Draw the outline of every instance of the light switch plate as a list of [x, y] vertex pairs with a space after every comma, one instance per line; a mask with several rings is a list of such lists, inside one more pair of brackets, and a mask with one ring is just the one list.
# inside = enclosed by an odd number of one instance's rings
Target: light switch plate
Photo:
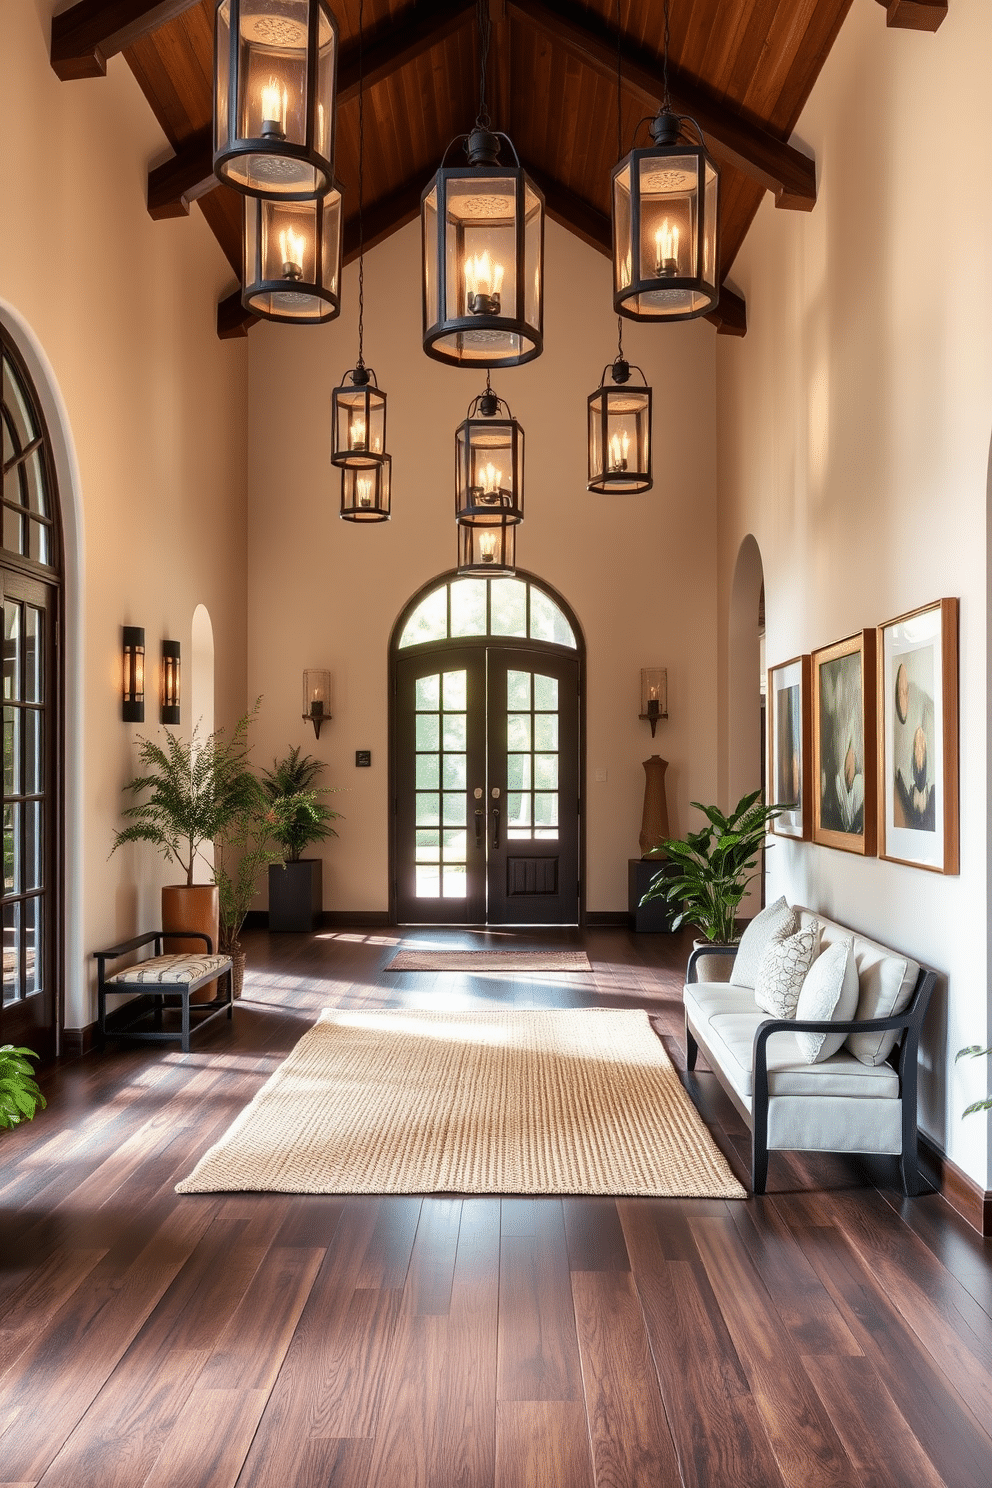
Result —
[[606, 768], [600, 767], [595, 769], [594, 776], [595, 781], [600, 782], [606, 782], [608, 779], [608, 773]]
[[371, 767], [371, 750], [357, 750], [355, 756], [355, 763], [356, 767]]

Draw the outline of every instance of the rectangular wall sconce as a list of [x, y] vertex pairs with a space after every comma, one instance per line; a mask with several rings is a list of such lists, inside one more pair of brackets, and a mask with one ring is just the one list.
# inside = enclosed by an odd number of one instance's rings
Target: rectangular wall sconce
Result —
[[303, 719], [312, 723], [314, 727], [315, 737], [319, 738], [320, 729], [322, 722], [330, 719], [330, 693], [331, 677], [328, 669], [305, 669], [303, 676]]
[[640, 673], [641, 683], [640, 718], [650, 722], [652, 737], [654, 737], [658, 719], [668, 719], [667, 688], [667, 668], [643, 668]]
[[144, 628], [123, 625], [122, 632], [123, 670], [122, 677], [122, 719], [126, 722], [144, 722]]
[[163, 640], [161, 659], [161, 723], [169, 725], [178, 725], [181, 721], [181, 647], [179, 641]]

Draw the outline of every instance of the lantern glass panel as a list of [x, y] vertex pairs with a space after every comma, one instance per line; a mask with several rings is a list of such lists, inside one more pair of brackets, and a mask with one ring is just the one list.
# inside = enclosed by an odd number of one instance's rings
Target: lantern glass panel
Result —
[[230, 0], [224, 0], [217, 8], [215, 30], [215, 87], [214, 110], [214, 151], [218, 151], [226, 145], [229, 134], [229, 113], [228, 104], [230, 89]]
[[488, 523], [458, 524], [458, 573], [484, 573], [488, 575], [512, 575], [515, 570], [515, 525], [505, 520], [496, 520]]
[[334, 391], [335, 423], [333, 453], [334, 463], [364, 465], [376, 463], [383, 455], [385, 444], [385, 394], [371, 386], [350, 388], [345, 386]]
[[630, 285], [632, 277], [631, 214], [630, 185], [630, 162], [628, 157], [614, 175], [613, 203], [614, 213], [614, 282], [616, 291], [622, 291]]
[[[635, 277], [643, 281], [696, 277], [698, 237], [698, 157], [692, 154], [659, 157], [648, 151], [639, 160], [640, 202], [641, 210], [638, 272]], [[692, 311], [695, 297], [689, 288], [651, 289], [638, 296], [641, 311], [656, 305], [663, 314]]]
[[704, 196], [703, 271], [703, 280], [714, 294], [716, 289], [717, 234], [718, 214], [718, 177], [715, 169], [707, 158], [704, 163], [704, 175], [705, 179]]
[[516, 522], [523, 517], [523, 439], [521, 427], [513, 420], [467, 419], [456, 431], [457, 486], [456, 495], [456, 518], [460, 521], [490, 522], [494, 511], [502, 510], [509, 521]]
[[425, 325], [433, 325], [439, 320], [438, 307], [437, 259], [438, 239], [437, 186], [435, 181], [430, 187], [423, 199], [422, 221], [423, 225], [423, 257]]
[[246, 284], [242, 299], [247, 308], [262, 317], [291, 322], [316, 322], [330, 319], [339, 313], [338, 287], [340, 276], [341, 236], [341, 193], [334, 191], [320, 201], [303, 202], [256, 199], [245, 203], [245, 262]]
[[304, 670], [303, 679], [303, 714], [307, 717], [330, 717], [330, 673], [328, 669], [309, 668]]
[[356, 522], [377, 522], [387, 520], [390, 514], [391, 486], [391, 458], [387, 455], [382, 462], [360, 467], [347, 466], [342, 469], [341, 518]]
[[650, 442], [650, 392], [647, 388], [602, 387], [589, 400], [589, 489], [604, 492], [641, 492], [651, 487]]
[[529, 181], [525, 177], [524, 190], [525, 212], [525, 317], [528, 323], [540, 328], [542, 324], [542, 291], [541, 278], [543, 258], [543, 213], [540, 200]]
[[488, 177], [474, 170], [470, 176], [449, 178], [445, 195], [446, 219], [446, 318], [453, 319], [471, 315], [516, 315], [517, 296], [516, 273], [516, 209], [515, 178]]

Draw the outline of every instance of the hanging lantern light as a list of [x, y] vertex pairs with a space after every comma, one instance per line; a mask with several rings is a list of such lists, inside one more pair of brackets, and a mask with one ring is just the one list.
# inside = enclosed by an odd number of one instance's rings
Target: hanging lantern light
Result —
[[[604, 368], [599, 388], [588, 397], [588, 490], [599, 493], [630, 493], [648, 491], [653, 485], [651, 462], [651, 406], [652, 392], [640, 368], [632, 368], [622, 357], [622, 348], [610, 367]], [[628, 385], [632, 369], [640, 374], [642, 386]], [[607, 370], [611, 377], [613, 386], [607, 386]]]
[[214, 138], [214, 170], [220, 180], [247, 195], [294, 201], [324, 197], [333, 186], [338, 23], [325, 0], [217, 0], [215, 19]]
[[262, 318], [297, 324], [314, 324], [328, 321], [339, 315], [342, 242], [341, 192], [336, 189], [317, 201], [278, 201], [249, 197], [244, 204], [244, 284], [241, 302], [247, 310]]
[[[520, 365], [537, 358], [543, 349], [544, 196], [523, 170], [509, 136], [492, 130], [484, 96], [490, 25], [488, 5], [480, 5], [480, 108], [474, 129], [449, 144], [440, 168], [422, 195], [423, 267], [423, 344], [426, 354], [449, 365], [488, 367]], [[445, 163], [453, 147], [463, 141], [468, 164], [448, 167]], [[501, 140], [506, 142], [515, 164], [500, 165]]]
[[487, 520], [470, 523], [458, 522], [458, 552], [457, 571], [459, 575], [512, 576], [515, 572], [515, 544], [516, 524], [505, 516], [491, 517]]
[[524, 442], [522, 426], [513, 418], [508, 405], [494, 394], [487, 377], [486, 391], [470, 403], [466, 418], [456, 431], [456, 470], [455, 515], [460, 524], [491, 526], [495, 516], [510, 526], [523, 520], [523, 462]]
[[381, 522], [389, 519], [391, 495], [391, 456], [387, 455], [363, 467], [349, 466], [342, 469], [342, 486], [340, 515], [342, 519], [354, 522]]
[[[706, 152], [702, 131], [693, 119], [674, 114], [668, 90], [667, 75], [669, 35], [668, 0], [665, 4], [664, 94], [661, 109], [649, 125], [654, 148], [635, 148], [612, 170], [614, 309], [628, 318], [644, 321], [691, 319], [709, 312], [718, 302], [718, 208], [719, 172]], [[699, 142], [687, 138], [686, 126], [694, 130]]]

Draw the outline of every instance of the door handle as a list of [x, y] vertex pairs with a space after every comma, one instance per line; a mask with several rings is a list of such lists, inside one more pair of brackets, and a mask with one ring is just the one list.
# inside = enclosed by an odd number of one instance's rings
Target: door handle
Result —
[[485, 826], [484, 827], [485, 813], [484, 809], [480, 807], [475, 810], [474, 814], [475, 822], [476, 846], [479, 850], [484, 846]]
[[500, 810], [498, 806], [492, 807], [493, 827], [493, 834], [492, 847], [497, 850], [500, 846]]

